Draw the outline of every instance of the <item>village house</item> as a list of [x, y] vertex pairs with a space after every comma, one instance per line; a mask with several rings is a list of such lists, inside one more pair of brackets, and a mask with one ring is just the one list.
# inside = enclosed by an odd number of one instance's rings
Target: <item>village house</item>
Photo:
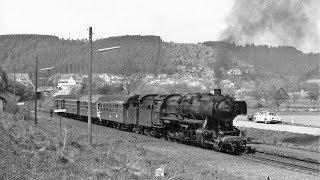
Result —
[[235, 84], [228, 79], [224, 79], [226, 80], [222, 80], [222, 85], [223, 83], [224, 87], [231, 88], [235, 86]]
[[237, 68], [232, 68], [234, 69], [230, 69], [227, 73], [227, 74], [232, 75], [241, 75], [242, 73], [242, 71], [241, 70]]
[[76, 85], [76, 81], [73, 75], [61, 75], [61, 76], [58, 82], [58, 88], [60, 88], [68, 86], [74, 86]]
[[85, 78], [81, 77], [75, 77], [76, 86], [82, 86], [83, 80]]
[[201, 83], [197, 80], [192, 80], [194, 81], [190, 81], [188, 84], [191, 86], [199, 86], [200, 84]]
[[144, 77], [147, 79], [151, 79], [154, 78], [154, 75], [152, 74], [148, 74]]
[[[15, 76], [16, 79], [15, 80], [21, 83], [26, 86], [30, 85], [33, 86], [33, 85], [30, 79], [28, 74], [26, 73], [16, 73]], [[10, 78], [14, 78], [14, 74], [12, 73], [10, 73], [9, 76]]]

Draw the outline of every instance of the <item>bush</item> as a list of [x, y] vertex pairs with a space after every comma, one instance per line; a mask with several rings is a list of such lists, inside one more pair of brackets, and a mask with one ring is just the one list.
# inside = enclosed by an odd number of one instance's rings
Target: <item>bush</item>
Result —
[[261, 102], [257, 102], [254, 106], [254, 108], [262, 108], [263, 106]]

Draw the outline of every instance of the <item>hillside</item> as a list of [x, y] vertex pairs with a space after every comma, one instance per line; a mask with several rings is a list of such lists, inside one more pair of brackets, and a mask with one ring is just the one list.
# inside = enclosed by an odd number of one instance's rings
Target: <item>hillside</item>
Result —
[[[186, 44], [163, 42], [159, 36], [140, 36], [129, 36], [113, 37], [96, 40], [93, 45], [95, 49], [103, 48], [113, 46], [121, 46], [120, 49], [100, 53], [94, 52], [93, 68], [94, 72], [104, 72], [118, 74], [129, 75], [135, 73], [150, 73], [154, 74], [163, 73], [169, 74], [178, 73], [182, 66], [188, 72], [196, 72], [203, 75], [204, 71], [214, 71], [218, 76], [220, 69], [228, 70], [241, 64], [253, 65], [256, 70], [260, 73], [279, 77], [290, 76], [306, 79], [319, 76], [319, 60], [320, 54], [315, 54], [311, 53], [305, 54], [292, 47], [274, 47], [249, 45], [243, 46], [236, 46], [235, 44], [217, 41], [210, 41], [199, 44]], [[54, 65], [55, 69], [43, 74], [64, 73], [87, 73], [87, 64], [89, 57], [89, 45], [87, 40], [72, 40], [60, 39], [56, 36], [42, 35], [0, 35], [0, 62], [9, 73], [16, 66], [16, 72], [28, 72], [32, 78], [34, 71], [34, 60], [36, 56], [39, 58], [39, 67], [50, 67]]]
[[281, 76], [306, 76], [315, 77], [319, 76], [319, 69], [320, 53], [308, 53], [306, 54], [300, 51], [293, 47], [282, 46], [278, 47], [259, 46], [251, 45], [241, 46], [237, 46], [232, 43], [228, 43], [220, 41], [210, 41], [202, 43], [215, 49], [219, 52], [223, 52], [230, 59], [237, 61], [241, 60], [253, 65], [260, 69], [261, 71], [275, 73]]
[[[27, 72], [32, 76], [34, 72], [35, 58], [38, 57], [40, 67], [49, 67], [53, 66], [56, 68], [50, 72], [53, 73], [86, 73], [88, 65], [87, 64], [89, 57], [89, 43], [85, 40], [70, 40], [60, 39], [54, 36], [38, 35], [2, 35], [0, 38], [0, 61], [7, 71], [11, 71], [16, 64], [16, 72]], [[101, 53], [95, 52], [94, 55], [93, 68], [94, 72], [106, 72], [118, 74], [129, 74], [137, 72], [150, 73], [154, 71], [153, 66], [156, 66], [159, 62], [158, 53], [161, 40], [160, 37], [154, 36], [124, 36], [120, 37], [113, 37], [105, 39], [96, 40], [93, 45], [93, 49], [103, 48], [113, 46], [121, 46], [121, 49]]]

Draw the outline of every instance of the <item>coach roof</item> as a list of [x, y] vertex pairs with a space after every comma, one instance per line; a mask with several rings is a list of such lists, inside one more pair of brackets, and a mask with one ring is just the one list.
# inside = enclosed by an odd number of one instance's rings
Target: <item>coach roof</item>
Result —
[[[96, 102], [100, 99], [98, 98], [100, 98], [104, 95], [92, 95], [91, 102], [95, 103]], [[84, 95], [86, 96], [82, 96], [79, 100], [80, 101], [89, 102], [89, 95]]]
[[117, 103], [121, 102], [125, 104], [130, 98], [130, 96], [116, 95], [106, 95], [101, 97], [100, 97], [99, 101], [102, 102], [119, 102]]
[[82, 96], [76, 95], [58, 95], [53, 98], [55, 100], [69, 99], [73, 99], [77, 100]]

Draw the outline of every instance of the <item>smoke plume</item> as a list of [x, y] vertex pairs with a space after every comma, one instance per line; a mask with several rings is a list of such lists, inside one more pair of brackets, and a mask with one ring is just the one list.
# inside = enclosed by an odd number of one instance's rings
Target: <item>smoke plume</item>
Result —
[[239, 45], [250, 44], [277, 46], [293, 46], [305, 52], [320, 52], [320, 1], [318, 0], [235, 0], [231, 14], [228, 16], [227, 21], [228, 28], [221, 34], [221, 38], [226, 41], [233, 42]]

